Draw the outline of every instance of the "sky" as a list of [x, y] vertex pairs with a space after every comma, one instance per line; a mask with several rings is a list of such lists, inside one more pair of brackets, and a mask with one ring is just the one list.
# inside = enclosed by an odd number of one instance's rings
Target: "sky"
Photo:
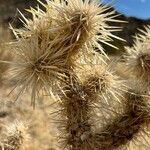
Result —
[[126, 15], [128, 16], [132, 16], [144, 19], [150, 19], [150, 0], [101, 0], [107, 3], [110, 3], [114, 5], [117, 10], [117, 11], [121, 12]]

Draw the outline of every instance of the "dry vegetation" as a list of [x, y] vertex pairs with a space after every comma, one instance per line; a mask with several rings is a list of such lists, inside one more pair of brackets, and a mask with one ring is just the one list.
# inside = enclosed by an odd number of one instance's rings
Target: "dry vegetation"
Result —
[[[121, 30], [119, 27], [111, 26], [106, 23], [111, 22], [119, 22], [123, 23], [123, 20], [116, 20], [115, 12], [110, 10], [108, 6], [104, 6], [94, 1], [86, 0], [83, 2], [80, 0], [72, 0], [61, 2], [58, 0], [50, 1], [48, 0], [46, 4], [39, 1], [39, 4], [45, 8], [45, 12], [38, 7], [36, 9], [32, 8], [28, 11], [32, 14], [32, 19], [28, 19], [20, 12], [24, 27], [17, 29], [10, 26], [11, 30], [2, 25], [0, 27], [0, 79], [1, 83], [0, 92], [0, 150], [61, 150], [65, 149], [72, 150], [122, 150], [126, 149], [135, 150], [150, 150], [149, 140], [150, 107], [149, 96], [149, 88], [150, 80], [149, 76], [150, 68], [150, 55], [149, 50], [150, 30], [149, 26], [145, 27], [145, 31], [141, 30], [141, 34], [136, 35], [135, 42], [133, 47], [125, 47], [126, 51], [121, 57], [115, 56], [110, 56], [106, 54], [102, 44], [108, 45], [110, 48], [116, 48], [114, 45], [110, 44], [114, 38], [118, 40], [124, 40], [114, 35], [114, 32]], [[11, 35], [12, 31], [15, 40]]]

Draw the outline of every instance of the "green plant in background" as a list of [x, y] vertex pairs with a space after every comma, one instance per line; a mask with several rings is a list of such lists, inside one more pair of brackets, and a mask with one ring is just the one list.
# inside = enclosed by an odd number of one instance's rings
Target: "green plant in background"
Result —
[[[126, 84], [122, 79], [115, 74], [106, 54], [101, 44], [105, 44], [111, 47], [115, 47], [110, 44], [113, 38], [121, 40], [119, 37], [113, 35], [113, 32], [118, 31], [118, 27], [109, 26], [107, 22], [119, 22], [119, 20], [115, 20], [115, 11], [109, 11], [110, 8], [94, 0], [84, 0], [86, 1], [79, 0], [61, 1], [57, 0], [51, 1], [47, 0], [47, 4], [40, 2], [44, 6], [46, 11], [41, 10], [41, 8], [27, 10], [32, 14], [33, 18], [30, 20], [24, 17], [22, 13], [21, 13], [23, 20], [24, 28], [16, 29], [11, 28], [17, 40], [10, 44], [14, 53], [14, 59], [10, 63], [10, 80], [16, 81], [14, 88], [20, 88], [17, 98], [24, 92], [29, 90], [31, 93], [31, 97], [32, 105], [35, 106], [36, 99], [39, 99], [40, 96], [44, 97], [44, 95], [55, 96], [58, 104], [57, 118], [60, 131], [60, 141], [62, 146], [58, 149], [81, 150], [111, 150], [123, 148], [125, 146], [136, 137], [137, 133], [141, 131], [145, 124], [149, 125], [149, 106], [146, 102], [148, 92], [144, 93], [140, 92], [136, 93], [134, 88], [131, 90], [125, 86]], [[134, 54], [128, 57], [129, 67], [134, 65], [136, 54]], [[146, 43], [148, 40], [145, 36], [141, 36], [144, 40], [140, 42]], [[143, 69], [143, 60], [139, 59], [138, 65], [140, 62]], [[133, 74], [137, 69], [133, 68]], [[121, 109], [120, 113], [116, 108]], [[148, 65], [146, 69], [150, 66]]]

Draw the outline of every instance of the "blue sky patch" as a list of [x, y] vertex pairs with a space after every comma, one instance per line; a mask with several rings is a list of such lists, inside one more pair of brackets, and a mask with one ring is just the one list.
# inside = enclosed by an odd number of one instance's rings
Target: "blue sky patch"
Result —
[[109, 3], [115, 7], [117, 11], [118, 11], [126, 15], [127, 16], [132, 16], [144, 19], [150, 19], [150, 0], [101, 0], [105, 2], [105, 3]]

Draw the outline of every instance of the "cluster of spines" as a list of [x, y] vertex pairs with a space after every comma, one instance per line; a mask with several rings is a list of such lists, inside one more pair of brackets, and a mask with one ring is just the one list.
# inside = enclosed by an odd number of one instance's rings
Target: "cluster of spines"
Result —
[[150, 48], [149, 44], [150, 38], [150, 27], [148, 26], [144, 28], [147, 31], [141, 30], [140, 29], [141, 33], [137, 35], [136, 34], [134, 46], [132, 47], [126, 47], [127, 54], [126, 57], [126, 62], [128, 69], [133, 76], [144, 85], [148, 85], [149, 87], [150, 77], [149, 79], [150, 67], [150, 54], [149, 50]]
[[1, 144], [1, 149], [4, 150], [20, 150], [28, 139], [29, 137], [29, 136], [27, 132], [27, 124], [26, 124], [23, 122], [16, 120], [15, 122], [10, 124], [7, 126], [6, 127], [6, 131], [4, 133], [4, 137], [6, 138], [2, 139]]
[[[119, 28], [114, 27], [112, 31], [111, 27], [106, 23], [115, 21], [115, 12], [113, 11], [111, 12], [107, 11], [108, 7], [102, 5], [95, 1], [85, 0], [84, 2], [81, 0], [70, 1], [66, 2], [54, 0], [55, 1], [47, 1], [47, 4], [40, 3], [44, 6], [46, 11], [41, 10], [39, 7], [36, 9], [31, 8], [29, 11], [33, 16], [32, 20], [28, 20], [21, 12], [22, 19], [21, 19], [24, 24], [24, 28], [20, 29], [15, 29], [11, 28], [13, 32], [16, 37], [16, 41], [13, 43], [11, 43], [14, 54], [15, 59], [11, 62], [11, 76], [10, 80], [15, 80], [17, 83], [17, 87], [21, 87], [18, 95], [21, 95], [25, 90], [31, 89], [32, 96], [32, 104], [34, 105], [36, 97], [38, 98], [42, 90], [48, 95], [50, 89], [55, 89], [58, 82], [64, 80], [66, 74], [76, 67], [76, 60], [81, 57], [86, 57], [90, 54], [95, 53], [94, 48], [97, 47], [104, 56], [107, 56], [99, 43], [100, 42], [110, 45], [109, 42], [112, 37], [119, 38], [114, 36], [111, 32], [115, 31]], [[99, 58], [103, 59], [102, 54]]]
[[[107, 57], [102, 47], [99, 42], [112, 46], [109, 42], [112, 37], [119, 38], [113, 35], [110, 31], [115, 31], [119, 28], [114, 28], [107, 25], [107, 22], [111, 21], [115, 21], [115, 12], [107, 12], [108, 7], [100, 5], [95, 1], [85, 0], [84, 2], [81, 0], [72, 0], [65, 2], [55, 1], [47, 1], [47, 5], [40, 2], [46, 9], [46, 13], [38, 8], [37, 10], [33, 9], [30, 10], [34, 18], [30, 21], [23, 16], [24, 20], [25, 29], [12, 29], [16, 37], [17, 41], [12, 44], [16, 55], [16, 61], [12, 62], [12, 71], [13, 79], [17, 80], [17, 86], [23, 86], [20, 93], [31, 87], [32, 99], [33, 104], [41, 92], [42, 89], [47, 92], [53, 88], [56, 89], [55, 85], [57, 81], [64, 81], [59, 85], [63, 86], [62, 90], [63, 95], [60, 96], [61, 102], [60, 106], [61, 108], [61, 115], [64, 117], [63, 124], [65, 143], [68, 149], [76, 150], [115, 149], [125, 144], [127, 144], [140, 129], [143, 124], [147, 122], [148, 114], [145, 110], [144, 100], [140, 98], [133, 99], [127, 98], [127, 103], [124, 114], [122, 114], [117, 118], [111, 118], [113, 121], [105, 126], [102, 131], [94, 132], [92, 131], [93, 126], [90, 119], [95, 104], [100, 103], [105, 100], [110, 105], [113, 98], [118, 100], [118, 94], [120, 97], [120, 89], [116, 87], [118, 83], [113, 76], [108, 71], [107, 74], [100, 74], [98, 70], [93, 76], [91, 68], [91, 72], [83, 82], [73, 71], [77, 66], [75, 63], [78, 56], [83, 54], [87, 55], [90, 53], [94, 53], [94, 48], [98, 48], [103, 55]], [[143, 69], [143, 59], [140, 63]], [[128, 128], [128, 123], [130, 124], [130, 128]], [[119, 124], [123, 124], [124, 125], [120, 127]], [[127, 121], [127, 125], [123, 123]], [[148, 65], [146, 69], [150, 66]]]
[[133, 140], [142, 129], [143, 128], [149, 124], [150, 119], [149, 108], [146, 102], [148, 100], [140, 95], [128, 93], [126, 95], [126, 103], [124, 108], [124, 112], [121, 114], [116, 116], [116, 118], [112, 118], [114, 119], [108, 123], [107, 124], [101, 131], [97, 132], [94, 136], [96, 142], [95, 143], [96, 147], [101, 150], [104, 149], [108, 150], [112, 150], [125, 147], [127, 145]]
[[[131, 47], [125, 47], [126, 51], [125, 58], [125, 64], [127, 67], [127, 71], [129, 74], [133, 84], [135, 81], [136, 86], [138, 86], [138, 93], [140, 93], [142, 94], [139, 94], [139, 98], [134, 100], [135, 102], [133, 103], [135, 103], [133, 108], [135, 108], [139, 111], [133, 116], [137, 117], [136, 121], [134, 121], [135, 119], [132, 120], [136, 123], [136, 126], [133, 124], [137, 129], [134, 131], [139, 132], [140, 132], [144, 131], [145, 134], [149, 134], [149, 123], [150, 125], [149, 118], [149, 90], [150, 80], [149, 76], [150, 70], [150, 54], [149, 49], [150, 49], [149, 45], [150, 39], [150, 26], [146, 26], [145, 25], [144, 30], [140, 30], [140, 34], [137, 34], [135, 37], [134, 45]], [[144, 124], [148, 127], [146, 131], [145, 132], [144, 129]], [[140, 95], [145, 95], [144, 97], [143, 97]], [[139, 101], [136, 100], [140, 99], [139, 100]], [[145, 97], [146, 97], [146, 99], [144, 98]]]
[[[98, 105], [103, 105], [111, 96], [111, 101], [113, 102], [118, 101], [117, 97], [121, 97], [115, 93], [113, 93], [113, 89], [117, 90], [117, 88], [114, 83], [117, 82], [116, 78], [111, 78], [114, 77], [114, 76], [106, 71], [99, 70], [99, 72], [98, 73], [95, 69], [95, 73], [92, 69], [88, 71], [93, 71], [93, 74], [89, 73], [87, 76], [82, 73], [76, 77], [74, 72], [73, 75], [69, 77], [64, 86], [62, 90], [62, 94], [60, 96], [60, 111], [59, 111], [61, 115], [60, 128], [62, 131], [62, 137], [61, 137], [63, 145], [64, 145], [68, 148], [74, 150], [80, 150], [84, 149], [87, 150], [92, 149], [96, 149], [94, 142], [95, 141], [94, 136], [94, 132], [96, 124], [93, 123], [94, 117], [95, 119], [97, 115], [97, 113], [101, 112], [99, 110], [96, 114], [96, 107], [98, 107]], [[121, 82], [120, 80], [120, 84], [122, 84]], [[118, 85], [118, 89], [119, 91], [119, 87]], [[123, 84], [122, 87], [123, 89]], [[107, 95], [108, 97], [105, 96]]]

